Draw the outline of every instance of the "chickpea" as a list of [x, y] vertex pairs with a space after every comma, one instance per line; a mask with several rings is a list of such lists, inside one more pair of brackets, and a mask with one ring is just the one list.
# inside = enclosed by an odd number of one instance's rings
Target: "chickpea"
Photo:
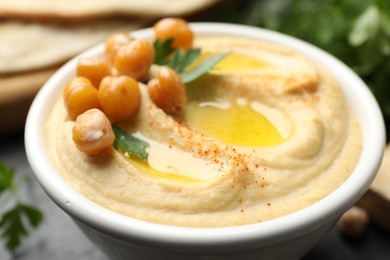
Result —
[[99, 87], [98, 96], [101, 107], [105, 114], [109, 117], [114, 120], [122, 120], [126, 119], [130, 117], [135, 113], [138, 108], [140, 104], [140, 90], [137, 81], [127, 76], [120, 76], [116, 77], [112, 76], [109, 76], [103, 79]]
[[90, 109], [77, 117], [74, 126], [72, 130], [72, 137], [75, 144], [78, 149], [83, 152], [89, 155], [95, 155], [100, 153], [109, 148], [114, 143], [115, 137], [110, 121], [102, 111], [98, 109]]
[[96, 88], [92, 84], [90, 80], [84, 77], [76, 77], [69, 82], [66, 86], [63, 93], [64, 95], [64, 103], [70, 118], [73, 120], [79, 115], [84, 112], [92, 108], [99, 108], [98, 92]]
[[115, 56], [114, 61], [114, 67], [121, 73], [132, 77], [137, 80], [140, 80], [146, 76], [154, 60], [154, 49], [151, 43], [145, 40], [134, 40], [120, 48]]
[[150, 97], [155, 104], [164, 111], [169, 114], [176, 114], [182, 112], [186, 101], [186, 92], [185, 87], [179, 75], [173, 70], [167, 67], [161, 67], [157, 73], [157, 77], [151, 79], [148, 83], [148, 92]]
[[131, 42], [133, 39], [131, 35], [127, 33], [117, 33], [112, 35], [106, 40], [105, 45], [105, 55], [109, 62], [114, 63], [114, 58], [118, 50], [124, 45]]
[[173, 38], [172, 48], [181, 48], [187, 50], [191, 48], [193, 43], [194, 36], [192, 31], [189, 27], [186, 21], [180, 18], [164, 18], [159, 21], [153, 26], [156, 39], [163, 41], [168, 39]]
[[76, 71], [77, 75], [78, 76], [85, 77], [89, 79], [97, 89], [99, 85], [101, 80], [105, 77], [110, 75], [111, 73], [111, 67], [108, 61], [104, 59], [97, 57], [89, 57], [81, 59], [78, 63]]
[[363, 236], [367, 228], [367, 226], [369, 222], [369, 217], [370, 219], [368, 212], [364, 209], [358, 206], [353, 206], [353, 207], [343, 214], [340, 218], [337, 223], [337, 225], [340, 230], [345, 236], [354, 238], [358, 238]]

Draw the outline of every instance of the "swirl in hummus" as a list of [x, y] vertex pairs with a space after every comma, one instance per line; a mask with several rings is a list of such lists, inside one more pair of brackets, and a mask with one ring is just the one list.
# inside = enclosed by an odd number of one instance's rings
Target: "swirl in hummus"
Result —
[[66, 181], [76, 190], [97, 204], [124, 215], [147, 221], [179, 226], [208, 227], [241, 225], [269, 220], [294, 212], [310, 205], [328, 195], [347, 179], [354, 168], [361, 151], [361, 133], [357, 121], [351, 113], [341, 90], [332, 78], [295, 52], [287, 48], [253, 39], [219, 36], [198, 36], [194, 44], [207, 53], [231, 53], [213, 71], [187, 86], [188, 98], [184, 116], [180, 120], [166, 114], [150, 100], [145, 86], [140, 82], [141, 96], [141, 105], [135, 118], [119, 123], [120, 127], [150, 143], [148, 165], [128, 158], [113, 149], [92, 158], [75, 148], [71, 135], [74, 122], [69, 119], [61, 97], [55, 105], [47, 124], [48, 143], [53, 162]]

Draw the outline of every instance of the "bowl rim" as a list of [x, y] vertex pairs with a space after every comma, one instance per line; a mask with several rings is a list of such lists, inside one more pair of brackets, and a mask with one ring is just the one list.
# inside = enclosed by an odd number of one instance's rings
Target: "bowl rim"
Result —
[[[327, 223], [333, 222], [365, 193], [373, 180], [381, 162], [385, 145], [385, 129], [382, 115], [379, 107], [372, 93], [361, 79], [343, 63], [324, 51], [308, 43], [293, 37], [277, 32], [261, 28], [235, 24], [221, 23], [198, 22], [189, 24], [196, 34], [209, 35], [227, 35], [247, 37], [284, 45], [301, 53], [308, 58], [338, 73], [337, 81], [348, 80], [355, 86], [352, 100], [347, 94], [347, 101], [354, 106], [359, 118], [363, 118], [369, 121], [363, 126], [371, 132], [371, 136], [364, 135], [361, 158], [371, 158], [360, 160], [351, 175], [342, 186], [321, 200], [303, 209], [288, 215], [260, 223], [229, 227], [205, 228], [179, 227], [152, 223], [127, 217], [108, 210], [90, 201], [74, 190], [63, 180], [48, 159], [44, 133], [45, 120], [49, 112], [47, 100], [52, 100], [59, 95], [58, 86], [74, 69], [77, 60], [81, 57], [96, 55], [103, 52], [103, 44], [98, 45], [84, 52], [71, 60], [59, 69], [46, 83], [37, 94], [30, 108], [25, 125], [25, 143], [27, 158], [37, 180], [48, 195], [59, 207], [82, 223], [91, 227], [109, 236], [150, 246], [170, 248], [180, 248], [184, 251], [193, 247], [212, 248], [229, 245], [231, 250], [242, 250], [252, 248], [259, 245], [266, 246], [296, 238], [319, 228]], [[131, 32], [134, 38], [152, 38], [152, 29], [148, 28]]]

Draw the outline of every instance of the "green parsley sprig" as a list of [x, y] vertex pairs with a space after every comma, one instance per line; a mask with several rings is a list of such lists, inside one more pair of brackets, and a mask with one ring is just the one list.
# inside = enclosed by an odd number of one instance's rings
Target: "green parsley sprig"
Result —
[[14, 174], [14, 169], [6, 166], [3, 162], [0, 162], [0, 199], [3, 204], [13, 202], [13, 206], [0, 215], [0, 226], [1, 238], [5, 240], [5, 245], [9, 252], [13, 253], [21, 244], [22, 238], [28, 236], [28, 227], [36, 227], [43, 221], [43, 215], [40, 210], [21, 201], [18, 195], [18, 192], [22, 183], [22, 178], [15, 181]]
[[123, 130], [117, 126], [116, 125], [112, 125], [115, 135], [115, 140], [113, 146], [116, 150], [121, 151], [128, 154], [129, 157], [135, 157], [142, 160], [146, 160], [148, 156], [146, 149], [149, 145], [148, 143], [142, 140]]
[[155, 40], [153, 44], [155, 51], [155, 57], [154, 64], [169, 67], [176, 71], [180, 76], [185, 84], [190, 82], [196, 79], [205, 74], [210, 70], [227, 55], [227, 53], [223, 53], [215, 55], [209, 55], [203, 59], [195, 67], [194, 64], [197, 60], [198, 61], [201, 56], [201, 48], [191, 48], [188, 50], [178, 49], [174, 49], [171, 47], [172, 37], [164, 41]]

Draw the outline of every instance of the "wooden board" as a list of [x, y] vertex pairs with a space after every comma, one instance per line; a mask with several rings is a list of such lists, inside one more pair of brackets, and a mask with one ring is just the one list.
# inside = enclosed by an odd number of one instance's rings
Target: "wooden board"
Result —
[[46, 69], [22, 74], [17, 74], [10, 76], [0, 76], [0, 134], [14, 130], [19, 130], [23, 128], [27, 113], [33, 99], [36, 94], [41, 87], [58, 68], [58, 66]]

